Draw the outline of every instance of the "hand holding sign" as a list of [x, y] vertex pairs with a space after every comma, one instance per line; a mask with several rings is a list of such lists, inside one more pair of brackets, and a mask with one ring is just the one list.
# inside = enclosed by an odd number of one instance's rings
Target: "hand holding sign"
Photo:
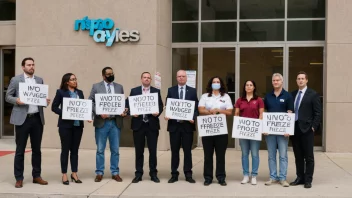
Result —
[[154, 114], [158, 115], [159, 113], [156, 114], [157, 113], [155, 112], [159, 112], [158, 103], [158, 94], [156, 93], [152, 93], [150, 94], [145, 94], [141, 95], [133, 96], [128, 97], [129, 101], [129, 106], [131, 115], [135, 115], [133, 116], [136, 117], [136, 115], [149, 114]]
[[[96, 112], [97, 115], [122, 115], [125, 111], [125, 98], [124, 94], [95, 94], [95, 98]], [[107, 116], [103, 116], [101, 117], [105, 117]]]
[[234, 119], [233, 126], [233, 130], [232, 137], [235, 138], [243, 139], [256, 140], [261, 141], [262, 139], [262, 120], [250, 118], [241, 117], [235, 116]]
[[166, 111], [166, 118], [178, 120], [193, 120], [194, 111], [195, 105], [195, 101], [184, 100], [168, 98], [167, 100]]
[[92, 118], [92, 101], [90, 100], [81, 99], [69, 98], [64, 97], [63, 100], [62, 114], [62, 118], [68, 120], [91, 120]]

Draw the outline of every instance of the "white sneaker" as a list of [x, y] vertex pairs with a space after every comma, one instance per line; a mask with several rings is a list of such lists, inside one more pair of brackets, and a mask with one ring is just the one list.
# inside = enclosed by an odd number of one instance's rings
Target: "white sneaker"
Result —
[[257, 185], [257, 183], [256, 176], [252, 176], [251, 181], [252, 186], [253, 185]]
[[278, 180], [274, 180], [270, 178], [266, 183], [265, 181], [265, 185], [270, 186], [270, 185], [280, 182]]
[[280, 184], [284, 187], [289, 187], [290, 186], [288, 182], [285, 180], [281, 181], [280, 180]]
[[244, 176], [243, 181], [242, 179], [241, 184], [245, 184], [249, 182], [249, 176]]

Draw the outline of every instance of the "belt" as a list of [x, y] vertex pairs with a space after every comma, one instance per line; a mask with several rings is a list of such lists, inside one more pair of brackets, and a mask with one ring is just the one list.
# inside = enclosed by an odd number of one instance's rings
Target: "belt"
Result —
[[186, 122], [183, 120], [179, 120], [180, 121], [176, 122], [182, 124]]
[[39, 115], [39, 112], [35, 113], [28, 113], [27, 116], [29, 118]]
[[106, 118], [104, 119], [106, 120], [115, 120], [115, 117], [108, 117]]

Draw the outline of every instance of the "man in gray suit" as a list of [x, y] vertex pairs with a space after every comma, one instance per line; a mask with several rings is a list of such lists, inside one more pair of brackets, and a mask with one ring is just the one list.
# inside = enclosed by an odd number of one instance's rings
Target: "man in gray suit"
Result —
[[120, 133], [123, 126], [123, 117], [127, 115], [124, 113], [120, 115], [96, 115], [95, 110], [95, 94], [107, 93], [108, 94], [125, 94], [122, 85], [114, 82], [114, 75], [113, 71], [111, 67], [105, 67], [102, 72], [103, 81], [95, 84], [93, 86], [89, 97], [92, 101], [93, 108], [94, 120], [93, 124], [95, 128], [95, 137], [97, 146], [96, 159], [96, 175], [95, 182], [99, 182], [103, 179], [105, 164], [105, 159], [104, 155], [106, 146], [107, 139], [109, 139], [110, 149], [111, 154], [110, 163], [110, 169], [113, 179], [119, 182], [123, 182], [119, 174], [119, 149]]
[[[9, 103], [14, 104], [13, 109], [11, 114], [10, 123], [15, 125], [16, 137], [16, 150], [14, 164], [14, 173], [16, 181], [15, 187], [19, 188], [23, 187], [24, 158], [24, 154], [28, 138], [30, 136], [32, 152], [32, 170], [33, 182], [42, 185], [46, 185], [49, 183], [41, 178], [41, 144], [43, 132], [44, 118], [43, 107], [35, 105], [28, 105], [22, 102], [19, 97], [19, 82], [34, 84], [43, 84], [43, 79], [34, 75], [35, 68], [34, 59], [29, 57], [24, 59], [23, 59], [21, 64], [24, 74], [17, 75], [11, 79], [6, 95], [5, 100]], [[47, 99], [47, 105], [50, 105], [50, 99]]]

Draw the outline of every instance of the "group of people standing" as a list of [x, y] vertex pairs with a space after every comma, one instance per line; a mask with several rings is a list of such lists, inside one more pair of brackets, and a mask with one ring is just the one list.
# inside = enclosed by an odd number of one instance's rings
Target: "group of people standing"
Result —
[[[296, 79], [298, 88], [295, 92], [289, 93], [283, 89], [283, 76], [277, 73], [272, 76], [273, 91], [267, 94], [263, 101], [257, 94], [255, 81], [246, 81], [243, 88], [241, 97], [233, 104], [228, 94], [223, 80], [217, 76], [211, 78], [207, 84], [206, 91], [198, 102], [196, 89], [186, 85], [187, 77], [185, 70], [179, 70], [176, 75], [178, 84], [168, 89], [166, 100], [170, 98], [195, 101], [194, 118], [188, 121], [165, 118], [168, 122], [171, 150], [171, 177], [167, 183], [174, 183], [178, 181], [180, 156], [179, 152], [182, 146], [184, 154], [184, 162], [183, 171], [187, 182], [195, 184], [192, 174], [192, 152], [193, 134], [196, 129], [195, 125], [196, 117], [201, 115], [224, 114], [231, 117], [235, 107], [235, 116], [262, 119], [264, 110], [268, 112], [295, 113], [295, 134], [291, 137], [296, 161], [296, 180], [289, 184], [286, 180], [288, 162], [287, 151], [289, 135], [271, 135], [264, 133], [269, 155], [268, 159], [270, 174], [270, 179], [264, 185], [279, 183], [284, 186], [304, 184], [304, 188], [310, 188], [312, 183], [314, 168], [314, 155], [313, 150], [314, 132], [318, 129], [321, 118], [321, 106], [319, 96], [314, 90], [307, 88], [308, 76], [305, 72], [299, 72]], [[93, 85], [88, 99], [92, 100], [93, 114], [94, 119], [92, 121], [95, 128], [95, 138], [97, 147], [96, 160], [95, 182], [99, 182], [103, 179], [105, 167], [105, 159], [104, 155], [107, 141], [109, 139], [110, 151], [110, 170], [112, 179], [122, 183], [119, 167], [119, 142], [124, 116], [132, 116], [131, 126], [135, 148], [135, 176], [131, 183], [139, 183], [143, 178], [144, 150], [146, 139], [149, 152], [149, 175], [152, 181], [159, 183], [157, 164], [157, 145], [160, 127], [159, 118], [164, 108], [160, 90], [151, 85], [152, 78], [150, 72], [142, 72], [141, 77], [141, 85], [131, 89], [130, 96], [154, 93], [158, 94], [158, 111], [152, 114], [136, 115], [130, 115], [128, 99], [125, 110], [121, 115], [97, 115], [95, 109], [95, 94], [124, 94], [123, 86], [115, 82], [113, 70], [111, 67], [105, 67], [102, 71], [102, 81]], [[41, 178], [41, 143], [43, 131], [44, 119], [43, 106], [27, 105], [19, 99], [19, 83], [43, 84], [43, 79], [34, 75], [35, 67], [34, 58], [25, 58], [22, 62], [22, 69], [24, 73], [12, 78], [6, 94], [6, 101], [14, 105], [10, 121], [16, 128], [16, 150], [14, 166], [14, 172], [16, 181], [15, 188], [23, 187], [24, 153], [29, 135], [32, 149], [33, 183], [44, 185], [49, 183]], [[63, 98], [75, 98], [84, 99], [83, 91], [78, 89], [76, 76], [70, 72], [63, 76], [60, 87], [57, 91], [51, 107], [52, 111], [59, 115], [58, 124], [58, 129], [61, 142], [61, 154], [60, 159], [63, 185], [69, 185], [69, 178], [67, 174], [68, 161], [70, 157], [71, 173], [70, 179], [76, 183], [82, 183], [78, 176], [78, 152], [83, 132], [84, 121], [62, 119], [62, 112]], [[202, 141], [204, 153], [204, 185], [208, 187], [213, 181], [213, 156], [215, 150], [216, 160], [216, 168], [215, 175], [220, 185], [226, 186], [225, 156], [228, 140], [228, 134], [202, 137]], [[260, 141], [240, 139], [240, 144], [242, 152], [243, 184], [251, 182], [254, 186], [257, 182], [256, 177], [258, 173]], [[252, 172], [249, 171], [249, 152], [252, 157]], [[279, 154], [279, 175], [277, 171], [277, 164], [276, 160], [277, 150]], [[47, 105], [52, 101], [47, 98]]]

